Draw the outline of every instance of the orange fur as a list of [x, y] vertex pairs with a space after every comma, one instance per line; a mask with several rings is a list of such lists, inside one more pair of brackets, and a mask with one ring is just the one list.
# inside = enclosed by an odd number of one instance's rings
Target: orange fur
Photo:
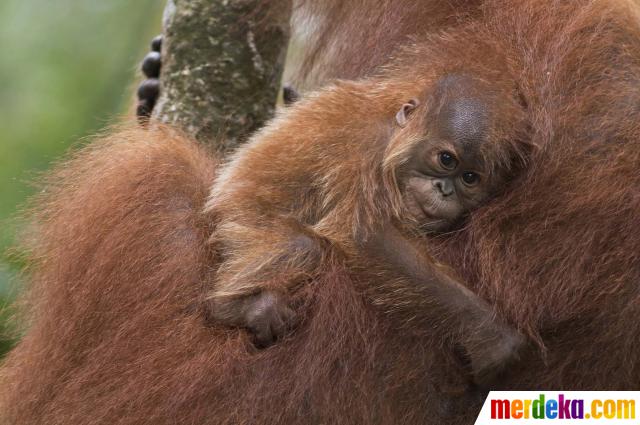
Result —
[[354, 288], [348, 273], [338, 264], [327, 264], [324, 276], [303, 295], [310, 313], [298, 337], [263, 352], [256, 352], [243, 332], [208, 326], [201, 308], [212, 263], [206, 240], [211, 230], [202, 210], [216, 163], [205, 151], [171, 131], [162, 129], [153, 131], [126, 130], [97, 141], [66, 163], [51, 177], [38, 209], [38, 240], [33, 249], [36, 262], [32, 289], [32, 322], [28, 333], [3, 366], [0, 408], [5, 422], [30, 424], [167, 423], [295, 423], [301, 421], [344, 424], [399, 421], [403, 417], [423, 424], [432, 413], [425, 411], [399, 412], [397, 403], [411, 405], [430, 401], [439, 409], [436, 418], [448, 412], [437, 407], [451, 399], [432, 387], [445, 379], [463, 387], [463, 376], [441, 377], [406, 373], [408, 365], [425, 365], [439, 357], [438, 364], [456, 366], [439, 352], [428, 353], [412, 338], [429, 338], [392, 332], [374, 314]]
[[[415, 235], [419, 224], [404, 203], [406, 175], [415, 171], [409, 163], [424, 155], [424, 149], [437, 149], [436, 123], [426, 122], [446, 102], [435, 95], [438, 77], [447, 74], [447, 66], [434, 63], [430, 72], [411, 78], [412, 69], [398, 69], [394, 74], [352, 82], [342, 81], [313, 94], [287, 109], [235, 153], [216, 179], [206, 208], [217, 225], [212, 240], [222, 259], [210, 296], [212, 317], [229, 325], [249, 327], [256, 335], [259, 345], [271, 343], [291, 314], [281, 301], [295, 287], [313, 280], [323, 273], [323, 257], [334, 255], [336, 251], [349, 262], [349, 267], [364, 270], [373, 269], [384, 262], [362, 254], [360, 246], [388, 222], [400, 222]], [[448, 270], [423, 256], [423, 261], [410, 260], [422, 270], [413, 273], [429, 283], [401, 279], [387, 270], [378, 270], [384, 279], [369, 276], [366, 291], [374, 295], [372, 302], [387, 311], [396, 311], [405, 321], [408, 315], [416, 327], [434, 325], [434, 331], [466, 347], [470, 339], [479, 350], [470, 354], [474, 368], [489, 351], [502, 354], [497, 340], [510, 347], [517, 337], [494, 322], [491, 311], [464, 290]], [[492, 190], [504, 190], [505, 182], [491, 184], [492, 175], [508, 175], [514, 158], [524, 155], [523, 148], [528, 146], [524, 133], [525, 121], [512, 76], [498, 65], [499, 57], [485, 50], [483, 60], [493, 59], [489, 66], [473, 61], [461, 64], [462, 71], [474, 76], [478, 85], [491, 80], [491, 93], [464, 94], [483, 104], [491, 122], [487, 129], [486, 140], [477, 142], [487, 163], [485, 178]], [[395, 117], [402, 104], [411, 98], [420, 103], [404, 128], [398, 126]], [[395, 250], [411, 251], [409, 236]], [[506, 357], [514, 357], [517, 350], [512, 350]], [[473, 165], [482, 167], [481, 160], [477, 159]]]

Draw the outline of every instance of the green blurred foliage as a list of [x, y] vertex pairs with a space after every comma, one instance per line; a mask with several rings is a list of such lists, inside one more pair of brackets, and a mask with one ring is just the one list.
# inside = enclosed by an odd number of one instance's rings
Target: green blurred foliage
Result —
[[[131, 106], [133, 81], [138, 75], [137, 66], [148, 47], [148, 42], [159, 30], [164, 0], [0, 0], [0, 309], [0, 332], [7, 336], [9, 307], [20, 287], [18, 273], [21, 267], [20, 256], [11, 253], [20, 225], [16, 214], [34, 189], [30, 182], [54, 162], [80, 138], [91, 134], [115, 120]], [[6, 351], [12, 342], [10, 338], [0, 335], [0, 353]]]

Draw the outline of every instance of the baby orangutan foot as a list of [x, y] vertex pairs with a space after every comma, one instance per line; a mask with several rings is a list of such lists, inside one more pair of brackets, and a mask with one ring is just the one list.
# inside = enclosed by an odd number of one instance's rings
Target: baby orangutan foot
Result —
[[252, 296], [245, 300], [244, 313], [245, 326], [253, 333], [256, 347], [261, 348], [266, 348], [274, 343], [292, 329], [296, 321], [294, 312], [289, 303], [289, 298], [285, 293], [269, 290], [264, 290], [257, 294]]
[[474, 341], [470, 341], [469, 345], [463, 348], [465, 353], [460, 356], [460, 351], [457, 353], [459, 357], [466, 358], [464, 362], [470, 368], [474, 383], [481, 389], [490, 389], [500, 380], [502, 376], [509, 368], [519, 361], [523, 351], [527, 346], [527, 342], [525, 338], [515, 330], [505, 325], [498, 326], [497, 332], [494, 327], [491, 334], [485, 335], [477, 335], [481, 339]]
[[515, 333], [508, 336], [503, 340], [496, 343], [493, 350], [488, 351], [484, 357], [472, 359], [472, 366], [474, 370], [475, 382], [482, 388], [490, 388], [501, 376], [509, 367], [514, 365], [520, 358], [521, 353], [526, 346], [526, 339], [521, 335]]

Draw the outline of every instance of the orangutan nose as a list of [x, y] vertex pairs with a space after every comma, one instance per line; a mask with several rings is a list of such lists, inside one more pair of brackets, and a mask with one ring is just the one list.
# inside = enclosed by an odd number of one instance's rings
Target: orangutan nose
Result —
[[442, 195], [446, 197], [452, 195], [454, 192], [454, 188], [453, 184], [450, 179], [437, 179], [434, 181], [434, 185]]

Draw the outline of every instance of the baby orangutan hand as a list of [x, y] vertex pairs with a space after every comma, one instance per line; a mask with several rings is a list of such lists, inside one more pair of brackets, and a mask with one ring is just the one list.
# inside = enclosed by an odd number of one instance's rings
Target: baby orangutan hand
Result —
[[271, 345], [286, 335], [296, 325], [296, 316], [294, 311], [290, 305], [290, 298], [285, 292], [268, 289], [259, 292], [251, 296], [237, 300], [242, 303], [241, 307], [244, 325], [253, 335], [256, 347], [261, 348], [265, 348]]

